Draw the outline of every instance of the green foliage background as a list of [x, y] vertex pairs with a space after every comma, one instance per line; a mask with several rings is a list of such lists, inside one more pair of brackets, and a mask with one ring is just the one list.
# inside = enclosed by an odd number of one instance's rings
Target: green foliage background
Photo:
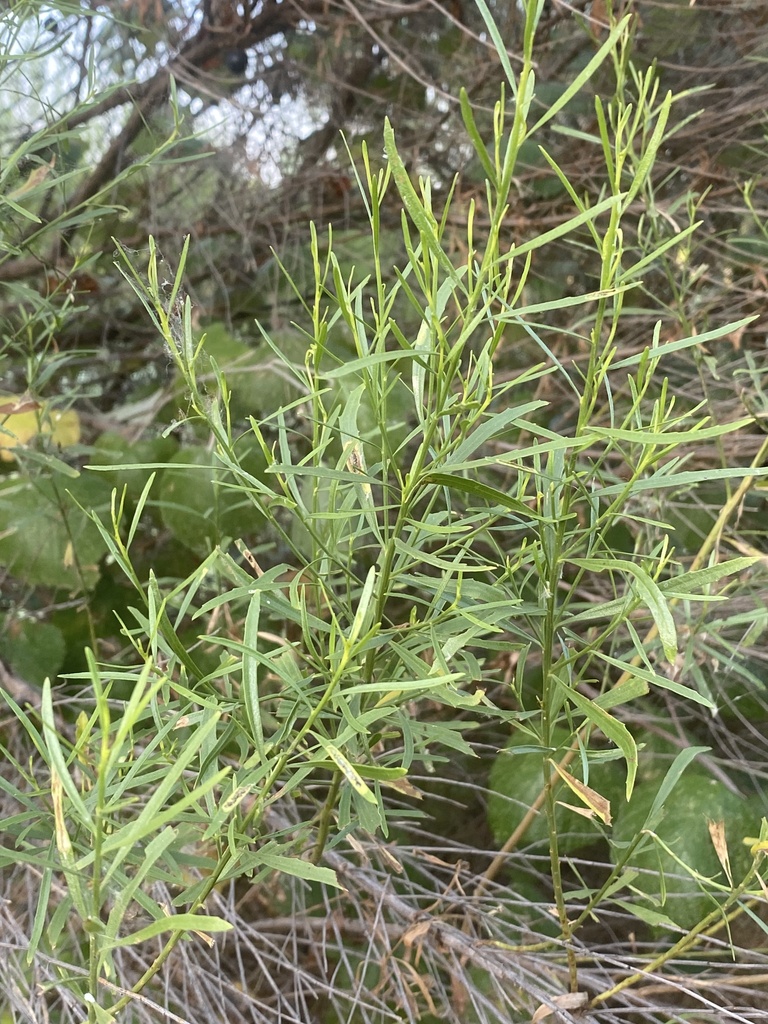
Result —
[[0, 501], [3, 883], [2, 1021], [227, 1020], [539, 1020], [548, 1008], [564, 1020], [744, 1021], [763, 1014], [766, 591], [764, 327], [766, 18], [760, 2], [581, 4], [483, 2], [229, 7], [135, 3], [91, 9], [33, 1], [1, 12]]

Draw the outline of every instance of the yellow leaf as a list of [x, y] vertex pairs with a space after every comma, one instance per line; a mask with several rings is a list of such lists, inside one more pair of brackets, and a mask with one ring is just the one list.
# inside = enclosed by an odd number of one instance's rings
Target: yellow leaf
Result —
[[22, 185], [10, 193], [10, 198], [15, 199], [31, 191], [44, 182], [47, 177], [52, 170], [55, 164], [55, 157], [47, 164], [41, 165], [32, 170], [27, 179]]
[[611, 825], [612, 820], [609, 801], [599, 793], [583, 783], [550, 759], [550, 763], [557, 773], [576, 796], [580, 798], [589, 809], [588, 814], [592, 814], [598, 817], [607, 825]]
[[355, 791], [366, 801], [375, 805], [378, 801], [354, 767], [336, 746], [326, 741], [322, 741], [326, 752]]
[[63, 559], [63, 564], [65, 568], [71, 568], [74, 564], [74, 550], [71, 541], [68, 541], [65, 548]]
[[62, 447], [76, 444], [80, 438], [80, 422], [78, 414], [74, 410], [60, 411], [51, 408], [48, 403], [38, 401], [30, 396], [16, 396], [10, 395], [0, 399], [0, 459], [7, 462], [12, 461], [15, 457], [13, 449], [25, 445], [39, 435], [50, 436], [55, 443]]
[[708, 819], [707, 821], [710, 837], [717, 856], [729, 882], [733, 886], [733, 881], [725, 833], [725, 824], [723, 820], [714, 820]]

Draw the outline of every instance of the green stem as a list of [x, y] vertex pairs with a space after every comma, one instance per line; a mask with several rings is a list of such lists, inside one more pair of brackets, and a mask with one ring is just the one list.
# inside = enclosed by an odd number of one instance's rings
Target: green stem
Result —
[[740, 899], [757, 873], [757, 857], [744, 880], [731, 894], [722, 907], [718, 907], [708, 915], [669, 949], [656, 958], [642, 970], [630, 976], [596, 996], [592, 1001], [592, 1006], [606, 1001], [623, 990], [645, 980], [660, 967], [670, 960], [674, 959], [692, 945], [700, 934], [719, 921], [731, 906]]
[[334, 808], [336, 804], [342, 778], [342, 773], [336, 770], [321, 813], [317, 837], [311, 860], [312, 864], [318, 864], [323, 853], [327, 839]]

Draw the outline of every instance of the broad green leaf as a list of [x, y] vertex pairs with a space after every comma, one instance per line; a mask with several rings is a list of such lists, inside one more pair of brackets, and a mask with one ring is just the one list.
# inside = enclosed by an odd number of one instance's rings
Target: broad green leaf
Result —
[[[203, 557], [224, 537], [239, 538], [260, 531], [265, 516], [247, 494], [231, 487], [232, 478], [215, 454], [202, 447], [182, 448], [171, 460], [171, 466], [164, 471], [160, 482], [159, 495], [160, 509], [164, 524], [180, 542]], [[244, 450], [242, 464], [245, 471], [260, 477], [265, 473], [265, 461], [257, 445], [252, 443]]]
[[631, 854], [628, 863], [641, 871], [632, 886], [661, 904], [666, 915], [680, 927], [690, 929], [715, 909], [732, 887], [713, 846], [708, 821], [722, 823], [728, 845], [729, 859], [734, 877], [739, 882], [751, 867], [752, 857], [741, 841], [760, 819], [761, 801], [745, 800], [702, 769], [694, 767], [680, 775], [693, 755], [693, 751], [682, 751], [688, 757], [676, 760], [660, 789], [656, 780], [639, 783], [632, 800], [618, 810], [613, 835], [617, 843], [613, 860], [623, 861], [625, 847], [644, 831], [649, 832], [645, 842]]
[[3, 659], [16, 675], [34, 686], [42, 686], [46, 677], [55, 678], [62, 664], [66, 649], [66, 641], [59, 628], [47, 622], [8, 615], [0, 618], [3, 640]]
[[108, 483], [83, 474], [66, 482], [66, 489], [55, 478], [30, 480], [24, 474], [0, 480], [0, 563], [26, 584], [60, 587], [75, 591], [93, 586], [99, 577], [98, 562], [106, 551], [98, 530], [81, 508], [93, 509], [108, 516], [112, 491]]

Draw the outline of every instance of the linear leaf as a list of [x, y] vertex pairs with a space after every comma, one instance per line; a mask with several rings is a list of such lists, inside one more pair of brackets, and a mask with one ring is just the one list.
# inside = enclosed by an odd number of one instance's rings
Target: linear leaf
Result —
[[232, 930], [233, 925], [229, 922], [215, 916], [187, 913], [182, 913], [155, 920], [145, 927], [129, 935], [111, 942], [105, 942], [103, 948], [108, 949], [136, 945], [169, 931], [174, 932], [194, 932], [202, 935]]
[[715, 705], [706, 696], [691, 688], [666, 677], [653, 672], [641, 666], [632, 665], [627, 662], [613, 657], [603, 652], [597, 651], [595, 655], [610, 664], [630, 674], [645, 680], [651, 685], [666, 689], [678, 695], [710, 709], [715, 711]]
[[367, 802], [377, 806], [378, 802], [376, 798], [355, 768], [335, 745], [321, 738], [317, 737], [326, 752], [343, 776], [358, 795]]
[[50, 678], [46, 678], [43, 685], [41, 705], [41, 714], [43, 725], [43, 738], [48, 751], [51, 767], [55, 769], [64, 791], [77, 812], [81, 825], [93, 826], [92, 817], [70, 775], [59, 740], [57, 725], [53, 709], [51, 686]]
[[255, 590], [251, 596], [244, 629], [241, 696], [257, 753], [262, 761], [265, 757], [265, 750], [260, 702], [258, 671], [262, 660], [252, 654], [258, 649], [261, 602], [261, 590]]
[[256, 856], [258, 861], [270, 868], [291, 876], [320, 883], [338, 888], [342, 888], [336, 877], [336, 873], [332, 869], [316, 865], [302, 859], [274, 853], [265, 848], [257, 852]]
[[478, 498], [482, 498], [522, 515], [528, 520], [542, 520], [541, 516], [523, 502], [496, 488], [479, 480], [440, 472], [430, 472], [425, 479], [430, 483], [434, 483], [452, 490]]
[[557, 675], [553, 674], [553, 678], [564, 691], [568, 699], [584, 714], [588, 721], [600, 729], [608, 739], [615, 743], [622, 753], [627, 766], [626, 794], [628, 801], [631, 797], [637, 770], [637, 747], [631, 734], [624, 724], [610, 715], [593, 701], [584, 696], [561, 680]]
[[738, 574], [762, 560], [761, 556], [747, 556], [736, 558], [666, 580], [659, 584], [660, 590], [671, 599], [677, 596], [687, 595], [694, 591], [698, 591], [725, 577]]
[[396, 146], [394, 132], [389, 118], [385, 118], [384, 137], [385, 151], [391, 167], [393, 179], [409, 216], [419, 231], [423, 242], [437, 260], [440, 266], [457, 287], [461, 284], [459, 275], [440, 245], [437, 236], [436, 226], [427, 213], [413, 186]]
[[656, 347], [648, 347], [642, 351], [620, 360], [612, 364], [614, 370], [637, 365], [648, 353], [655, 359], [694, 346], [702, 345], [709, 341], [718, 339], [739, 331], [757, 318], [757, 314], [724, 325], [698, 335], [676, 340]]
[[614, 570], [631, 576], [636, 590], [651, 613], [658, 631], [667, 660], [672, 664], [677, 656], [677, 636], [675, 624], [667, 602], [660, 587], [641, 566], [627, 559], [585, 559], [573, 558], [572, 563], [590, 570], [600, 572]]
[[527, 138], [529, 138], [559, 113], [562, 108], [578, 93], [611, 52], [631, 20], [632, 15], [626, 15], [613, 29], [597, 52], [577, 76], [572, 80], [564, 91], [547, 110], [544, 115], [527, 131]]

